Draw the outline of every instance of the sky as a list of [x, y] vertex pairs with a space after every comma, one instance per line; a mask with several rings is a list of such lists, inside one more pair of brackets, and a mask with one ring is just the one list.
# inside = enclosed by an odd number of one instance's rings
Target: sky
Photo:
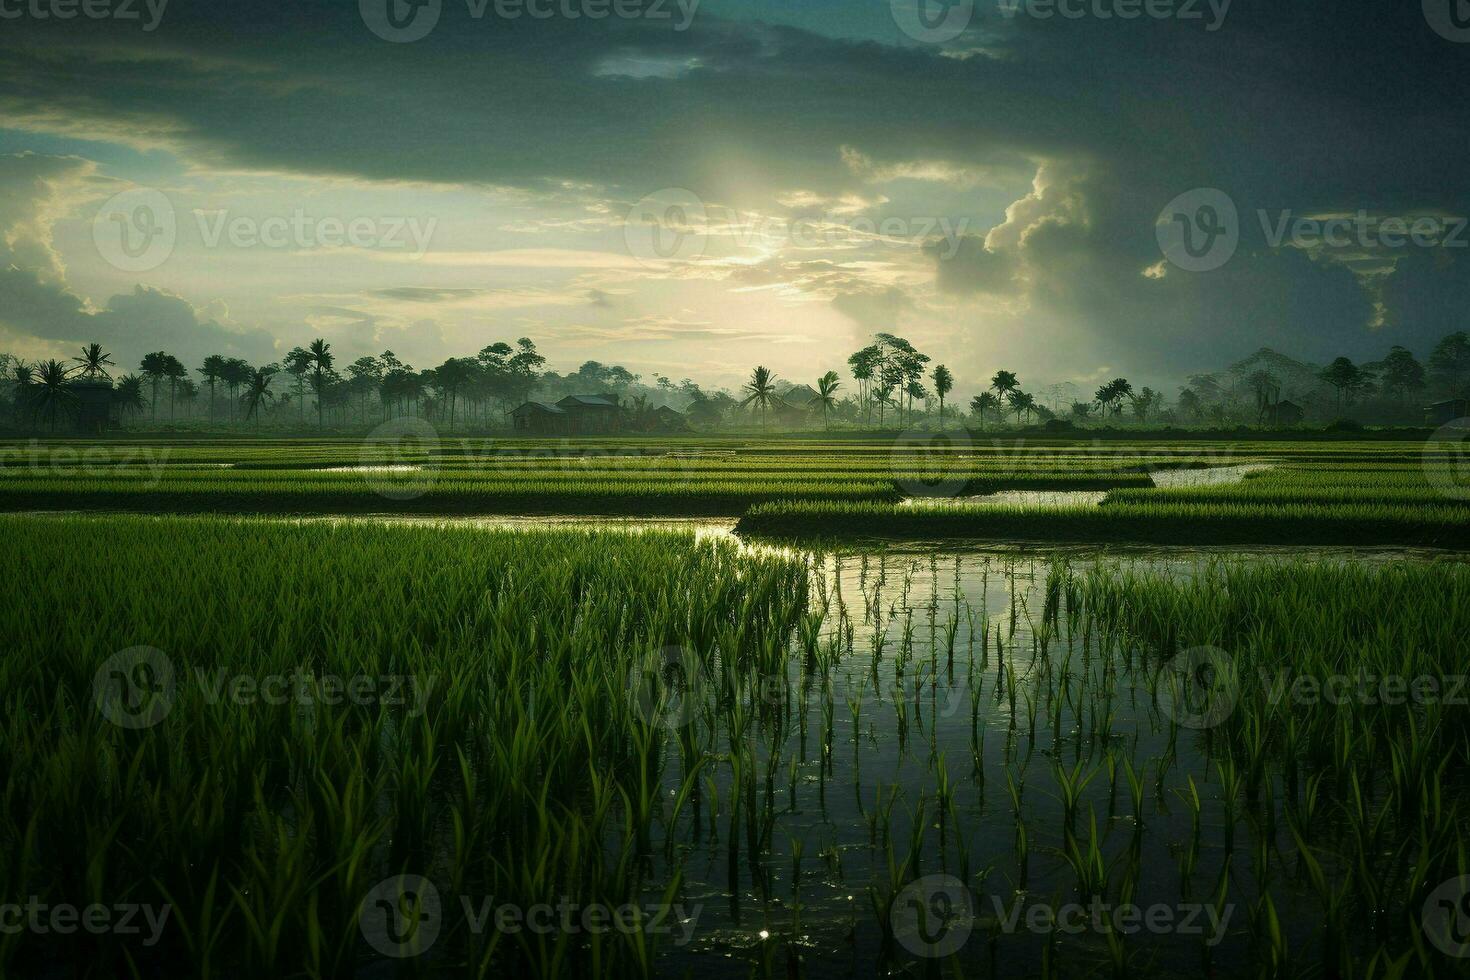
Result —
[[1397, 343], [1425, 356], [1439, 336], [1470, 327], [1470, 114], [1464, 107], [1470, 36], [1457, 0], [1363, 4], [1265, 0], [305, 0], [0, 0], [0, 349], [29, 358], [73, 355], [82, 343], [100, 341], [124, 370], [159, 348], [194, 366], [212, 352], [268, 363], [321, 336], [345, 359], [389, 349], [419, 368], [529, 335], [559, 372], [592, 359], [715, 387], [737, 387], [756, 363], [808, 384], [884, 330], [904, 336], [953, 370], [961, 396], [1003, 367], [1034, 383], [1091, 385], [1119, 375], [1164, 388], [1268, 346], [1306, 360], [1376, 359]]

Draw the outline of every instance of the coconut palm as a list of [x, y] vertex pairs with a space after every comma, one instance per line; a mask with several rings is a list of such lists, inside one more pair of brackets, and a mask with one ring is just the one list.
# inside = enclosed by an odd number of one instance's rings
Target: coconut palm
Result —
[[49, 416], [51, 433], [55, 432], [58, 413], [74, 400], [68, 368], [58, 360], [51, 359], [37, 365], [33, 395], [33, 403], [36, 412], [45, 411]]
[[817, 382], [817, 395], [809, 400], [808, 407], [820, 407], [823, 415], [824, 427], [830, 428], [828, 417], [829, 410], [834, 407], [836, 402], [835, 393], [841, 386], [838, 374], [834, 371], [829, 370], [820, 377]]
[[216, 386], [223, 376], [227, 360], [221, 355], [208, 355], [197, 370], [205, 379], [209, 387], [209, 416], [211, 427], [214, 421]]
[[170, 355], [162, 351], [145, 354], [140, 364], [140, 370], [144, 377], [148, 379], [151, 385], [151, 420], [156, 421], [158, 386], [162, 378], [166, 376]]
[[13, 388], [13, 398], [17, 424], [22, 421], [31, 405], [35, 375], [35, 368], [17, 359], [11, 370], [10, 380]]
[[760, 409], [762, 424], [766, 423], [766, 413], [770, 405], [777, 400], [775, 389], [776, 375], [764, 366], [757, 366], [752, 373], [751, 380], [742, 387], [749, 395], [740, 403], [740, 407], [753, 404]]
[[141, 413], [146, 407], [146, 402], [143, 396], [142, 381], [139, 377], [133, 374], [127, 374], [121, 378], [113, 392], [113, 401], [118, 407], [120, 414], [131, 413]]
[[972, 412], [983, 427], [985, 412], [995, 409], [999, 409], [999, 400], [993, 392], [985, 391], [971, 398], [970, 407]]
[[330, 344], [321, 338], [316, 338], [308, 347], [309, 360], [313, 373], [313, 384], [317, 398], [317, 405], [320, 429], [323, 425], [324, 376], [332, 370], [334, 358], [330, 351]]
[[240, 387], [248, 381], [253, 373], [253, 368], [241, 358], [228, 358], [225, 363], [221, 378], [230, 393], [231, 421], [234, 421], [239, 400], [238, 394]]
[[1028, 418], [1035, 409], [1034, 396], [1019, 390], [1013, 390], [1007, 394], [1007, 400], [1012, 409], [1016, 412], [1017, 421], [1019, 422], [1024, 412]]
[[1003, 401], [1008, 401], [1011, 394], [1019, 390], [1019, 383], [1016, 373], [1004, 370], [998, 370], [992, 378], [990, 387], [996, 394], [998, 404]]
[[175, 406], [177, 397], [179, 381], [187, 378], [187, 370], [179, 360], [171, 355], [166, 355], [166, 361], [164, 367], [164, 376], [168, 378], [170, 399], [169, 398], [170, 422], [175, 418]]
[[934, 369], [931, 375], [936, 394], [939, 400], [940, 428], [943, 429], [944, 419], [944, 405], [946, 395], [952, 390], [954, 381], [952, 374], [944, 364], [938, 364]]
[[1121, 412], [1121, 404], [1124, 399], [1132, 395], [1132, 386], [1126, 379], [1118, 378], [1099, 387], [1095, 393], [1095, 399], [1102, 407], [1104, 416], [1111, 407], [1115, 415]]
[[262, 405], [274, 401], [275, 395], [270, 390], [270, 383], [277, 370], [273, 365], [254, 369], [245, 383], [245, 389], [242, 398], [246, 406], [246, 422], [255, 415], [258, 426], [260, 420], [257, 414]]
[[88, 378], [99, 378], [110, 379], [110, 375], [106, 368], [114, 365], [110, 354], [104, 351], [100, 344], [93, 343], [85, 346], [81, 349], [81, 355], [72, 359], [79, 364], [81, 376]]

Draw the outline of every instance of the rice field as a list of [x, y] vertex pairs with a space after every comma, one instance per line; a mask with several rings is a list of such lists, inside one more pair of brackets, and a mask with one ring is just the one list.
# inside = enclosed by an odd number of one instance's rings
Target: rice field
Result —
[[[11, 582], [0, 620], [12, 649], [0, 662], [0, 976], [603, 977], [1452, 977], [1470, 962], [1466, 789], [1469, 759], [1470, 514], [1457, 457], [1396, 444], [900, 446], [792, 443], [528, 447], [541, 455], [481, 445], [387, 452], [334, 443], [231, 445], [24, 444], [0, 447], [0, 510]], [[1101, 503], [1033, 502], [1032, 493], [1101, 495]], [[496, 526], [519, 515], [555, 515], [563, 524]], [[1228, 482], [1206, 482], [1223, 466], [1249, 468]]]

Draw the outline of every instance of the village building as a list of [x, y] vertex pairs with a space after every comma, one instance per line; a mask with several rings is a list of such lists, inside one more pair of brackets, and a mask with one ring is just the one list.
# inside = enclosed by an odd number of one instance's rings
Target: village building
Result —
[[[1425, 423], [1436, 427], [1446, 425], [1459, 420], [1463, 420], [1470, 416], [1470, 399], [1458, 398], [1433, 403], [1425, 409]], [[1469, 427], [1470, 423], [1461, 423]]]
[[623, 414], [616, 395], [604, 393], [595, 395], [569, 395], [554, 403], [527, 401], [511, 411], [512, 429], [517, 433], [568, 436], [610, 434], [621, 431]]

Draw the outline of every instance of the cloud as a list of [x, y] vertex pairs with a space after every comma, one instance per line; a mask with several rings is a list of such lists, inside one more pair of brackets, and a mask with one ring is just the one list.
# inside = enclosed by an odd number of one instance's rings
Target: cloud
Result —
[[[1219, 32], [1186, 22], [996, 19], [987, 8], [951, 51], [861, 42], [701, 14], [688, 32], [650, 21], [472, 21], [453, 3], [433, 35], [413, 44], [384, 44], [363, 27], [355, 4], [285, 5], [243, 1], [171, 7], [159, 31], [145, 38], [118, 25], [18, 21], [0, 39], [0, 108], [10, 126], [175, 153], [192, 168], [305, 175], [370, 182], [523, 189], [528, 215], [499, 225], [513, 233], [588, 236], [595, 248], [476, 249], [429, 253], [415, 269], [589, 270], [604, 290], [661, 277], [669, 290], [695, 278], [805, 303], [826, 301], [863, 327], [902, 317], [978, 360], [998, 346], [1030, 349], [1086, 372], [1102, 361], [1175, 372], [1240, 356], [1262, 342], [1301, 356], [1380, 350], [1395, 336], [1426, 344], [1464, 308], [1465, 259], [1412, 251], [1370, 285], [1342, 263], [1266, 247], [1252, 218], [1256, 210], [1470, 214], [1470, 176], [1460, 164], [1470, 133], [1461, 93], [1467, 51], [1427, 30], [1417, 4], [1389, 5], [1366, 16], [1318, 3], [1237, 5]], [[875, 257], [868, 242], [837, 240], [796, 258], [790, 244], [741, 239], [715, 222], [712, 255], [665, 271], [639, 266], [619, 242], [625, 203], [664, 188], [687, 188], [703, 200], [755, 214], [902, 212], [975, 218], [952, 259], [916, 244]], [[1222, 270], [1197, 274], [1161, 265], [1153, 222], [1166, 201], [1195, 187], [1220, 187], [1240, 207], [1241, 250]], [[99, 178], [84, 160], [12, 176], [29, 212], [0, 212], [12, 261], [36, 280], [57, 281], [62, 259], [34, 230], [67, 194]], [[387, 287], [371, 298], [373, 315], [403, 319], [410, 304], [492, 311], [523, 302], [606, 307], [585, 281], [570, 289], [469, 293], [475, 282], [417, 282]], [[36, 320], [37, 337], [75, 332], [84, 301], [62, 290], [30, 292], [22, 274], [0, 316]]]
[[93, 163], [75, 158], [25, 153], [0, 156], [0, 322], [10, 334], [53, 352], [95, 341], [123, 355], [142, 350], [166, 349], [189, 358], [215, 353], [258, 358], [269, 356], [275, 344], [265, 331], [241, 328], [205, 314], [178, 295], [138, 284], [131, 292], [114, 295], [100, 309], [68, 287], [64, 266], [53, 244], [52, 227], [59, 216], [77, 202], [96, 195], [99, 183]]

